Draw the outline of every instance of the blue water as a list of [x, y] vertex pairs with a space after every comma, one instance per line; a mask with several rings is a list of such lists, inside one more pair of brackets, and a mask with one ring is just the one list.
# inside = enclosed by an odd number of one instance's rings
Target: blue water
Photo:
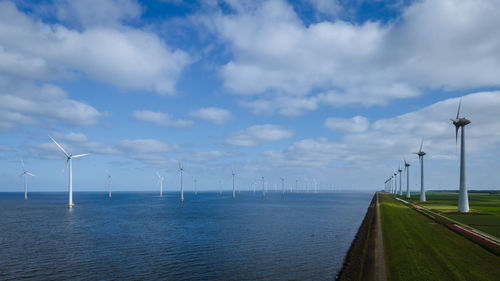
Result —
[[366, 193], [291, 194], [268, 193], [265, 199], [250, 192], [243, 192], [233, 201], [228, 193], [221, 195], [214, 193], [185, 194], [185, 202], [181, 206], [178, 193], [165, 193], [162, 198], [152, 193], [121, 193], [115, 192], [110, 200], [105, 193], [74, 193], [75, 207], [71, 210], [67, 210], [67, 193], [29, 193], [29, 201], [24, 201], [22, 193], [0, 193], [0, 279], [5, 280], [28, 278], [32, 279], [155, 280], [332, 280], [340, 269], [345, 255], [368, 207], [372, 194]]

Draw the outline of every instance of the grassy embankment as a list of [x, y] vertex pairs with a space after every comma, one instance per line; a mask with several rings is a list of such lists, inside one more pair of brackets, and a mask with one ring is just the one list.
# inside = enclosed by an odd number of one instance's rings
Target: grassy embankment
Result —
[[389, 194], [379, 193], [380, 208], [383, 234], [385, 257], [388, 280], [497, 280], [500, 275], [500, 258], [485, 249], [423, 215], [392, 198]]
[[[500, 193], [468, 193], [469, 201], [470, 213], [457, 213], [458, 197], [458, 193], [430, 192], [426, 194], [427, 202], [423, 203], [419, 202], [419, 193], [411, 194], [411, 197], [409, 201], [442, 214], [450, 218], [500, 238]], [[405, 195], [401, 198], [406, 200]]]

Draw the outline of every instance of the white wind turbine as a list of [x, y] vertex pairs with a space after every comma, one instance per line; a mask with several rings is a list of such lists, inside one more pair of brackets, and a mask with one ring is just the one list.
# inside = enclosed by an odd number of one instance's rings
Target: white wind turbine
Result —
[[264, 176], [260, 177], [262, 178], [262, 195], [264, 198], [266, 194], [265, 189], [265, 180]]
[[35, 175], [26, 170], [25, 167], [23, 159], [21, 159], [21, 161], [23, 172], [18, 176], [20, 177], [24, 175], [24, 191], [25, 195], [24, 200], [27, 200], [27, 182], [28, 176], [35, 176]]
[[111, 176], [112, 175], [108, 174], [108, 182], [109, 194], [109, 198], [113, 197], [112, 196], [111, 191]]
[[160, 186], [160, 197], [162, 197], [163, 193], [162, 191], [164, 178], [157, 172], [156, 174], [158, 178], [158, 183]]
[[284, 183], [285, 179], [283, 178], [281, 178], [282, 186], [282, 195], [285, 195], [285, 184]]
[[235, 175], [236, 175], [234, 171], [234, 169], [232, 169], [232, 184], [233, 190], [232, 197], [234, 201], [235, 198]]
[[72, 180], [72, 159], [75, 158], [83, 157], [88, 155], [90, 154], [80, 154], [76, 155], [68, 154], [60, 144], [58, 144], [49, 134], [49, 137], [65, 155], [67, 157], [65, 165], [63, 169], [63, 173], [69, 161], [69, 200], [68, 207], [71, 208], [73, 207], [73, 199]]
[[426, 197], [424, 185], [424, 163], [423, 158], [426, 154], [423, 150], [422, 152], [422, 147], [424, 139], [422, 139], [421, 145], [419, 151], [413, 154], [417, 154], [419, 157], [421, 169], [421, 185], [420, 198], [420, 202], [424, 202], [426, 201]]
[[401, 175], [402, 171], [400, 166], [398, 166], [399, 180], [399, 196], [402, 196], [402, 190]]
[[460, 166], [460, 180], [459, 193], [458, 212], [469, 212], [469, 208], [468, 195], [466, 184], [466, 178], [465, 155], [465, 140], [464, 131], [466, 125], [470, 124], [470, 120], [466, 119], [465, 117], [461, 118], [458, 116], [460, 115], [461, 99], [460, 100], [458, 109], [456, 119], [451, 119], [456, 128], [456, 144], [458, 144], [458, 132], [461, 127], [461, 143]]
[[405, 168], [407, 177], [407, 187], [406, 198], [410, 198], [410, 194], [409, 179], [409, 170], [410, 164], [407, 162], [406, 161], [404, 157]]
[[181, 163], [182, 162], [178, 161], [179, 166], [178, 173], [180, 173], [180, 177], [181, 191], [181, 204], [184, 200], [183, 191], [183, 174], [184, 168]]

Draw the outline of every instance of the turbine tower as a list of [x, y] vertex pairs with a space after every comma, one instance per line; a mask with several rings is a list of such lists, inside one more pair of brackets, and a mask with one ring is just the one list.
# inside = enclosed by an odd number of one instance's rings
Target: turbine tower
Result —
[[451, 120], [455, 126], [456, 130], [456, 144], [458, 144], [458, 132], [461, 127], [461, 143], [460, 166], [460, 180], [459, 195], [458, 208], [458, 212], [469, 212], [468, 194], [466, 184], [466, 179], [465, 156], [465, 139], [464, 132], [465, 126], [469, 124], [470, 120], [466, 119], [465, 117], [461, 118], [459, 117], [461, 104], [461, 98], [460, 100], [457, 113], [456, 118]]
[[108, 174], [108, 182], [109, 194], [109, 198], [110, 198], [112, 197], [111, 192], [111, 176], [112, 175]]
[[399, 196], [402, 196], [402, 190], [401, 175], [402, 171], [400, 167], [401, 166], [398, 166], [399, 180]]
[[421, 145], [419, 151], [414, 153], [415, 155], [416, 153], [419, 157], [421, 169], [421, 183], [420, 198], [420, 202], [425, 202], [426, 200], [424, 184], [424, 164], [423, 157], [427, 154], [422, 150], [423, 140], [425, 139], [422, 139]]
[[73, 199], [72, 180], [72, 159], [75, 158], [83, 157], [88, 155], [90, 154], [80, 154], [76, 155], [68, 154], [60, 144], [58, 144], [49, 134], [49, 137], [65, 155], [67, 157], [65, 165], [63, 169], [63, 173], [69, 161], [69, 199], [68, 208], [72, 208], [74, 204], [73, 203]]
[[282, 194], [284, 197], [285, 193], [285, 184], [284, 183], [285, 179], [283, 178], [281, 178], [282, 188]]
[[265, 193], [265, 180], [264, 176], [260, 177], [262, 178], [262, 195], [264, 198], [266, 194]]
[[183, 173], [184, 169], [180, 161], [178, 161], [179, 169], [178, 168], [178, 173], [180, 173], [180, 177], [181, 191], [181, 204], [184, 200], [183, 191]]
[[162, 186], [164, 178], [157, 172], [157, 174], [156, 172], [158, 178], [158, 182], [160, 186], [160, 197], [162, 197]]
[[409, 176], [409, 169], [410, 165], [404, 158], [405, 167], [407, 178], [407, 187], [406, 198], [410, 198], [410, 193]]
[[27, 177], [30, 176], [35, 176], [35, 175], [26, 170], [25, 167], [23, 159], [21, 159], [22, 167], [23, 171], [24, 172], [20, 174], [19, 177], [24, 176], [24, 191], [25, 197], [24, 195], [24, 200], [27, 200]]
[[235, 198], [235, 175], [236, 175], [234, 171], [234, 169], [232, 169], [232, 178], [233, 192], [232, 197], [234, 201]]
[[392, 193], [397, 194], [398, 194], [398, 174], [396, 171], [394, 174], [394, 192]]

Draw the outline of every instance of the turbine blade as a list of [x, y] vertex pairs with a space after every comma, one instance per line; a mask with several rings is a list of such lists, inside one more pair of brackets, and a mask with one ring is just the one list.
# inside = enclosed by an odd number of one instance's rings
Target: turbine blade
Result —
[[420, 153], [422, 150], [422, 149], [424, 138], [422, 138], [422, 139], [419, 151]]
[[61, 174], [63, 174], [67, 166], [68, 162], [70, 158], [66, 158], [68, 159], [66, 160], [64, 168], [62, 170]]
[[29, 172], [27, 172], [25, 173], [31, 176], [36, 176], [36, 175]]
[[23, 171], [25, 171], [25, 167], [24, 162], [22, 157], [21, 159], [22, 167]]
[[88, 153], [84, 154], [80, 154], [71, 156], [72, 158], [76, 158], [83, 157], [89, 155]]
[[63, 147], [59, 144], [49, 135], [48, 135], [49, 137], [57, 146], [67, 157], [70, 157], [70, 155], [65, 151]]
[[458, 152], [458, 132], [459, 128], [460, 127], [456, 126], [456, 155]]
[[461, 106], [461, 99], [463, 98], [460, 97], [459, 105], [457, 113], [456, 119], [459, 119], [459, 115]]
[[159, 177], [157, 178], [161, 178], [160, 174], [157, 172], [156, 175]]

